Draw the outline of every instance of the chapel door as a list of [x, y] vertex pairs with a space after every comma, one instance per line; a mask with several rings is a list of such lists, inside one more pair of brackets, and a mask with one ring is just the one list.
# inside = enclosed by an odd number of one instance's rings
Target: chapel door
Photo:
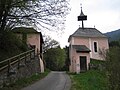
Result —
[[80, 56], [80, 71], [86, 71], [87, 69], [87, 57], [85, 56]]

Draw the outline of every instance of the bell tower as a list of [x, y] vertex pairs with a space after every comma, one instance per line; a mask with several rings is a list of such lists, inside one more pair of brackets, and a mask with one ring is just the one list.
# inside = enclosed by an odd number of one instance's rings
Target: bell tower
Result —
[[82, 21], [82, 26], [83, 29], [84, 27], [84, 22], [83, 21], [86, 20], [87, 20], [87, 15], [84, 15], [83, 11], [82, 10], [82, 5], [81, 7], [81, 12], [79, 16], [78, 17], [78, 21]]

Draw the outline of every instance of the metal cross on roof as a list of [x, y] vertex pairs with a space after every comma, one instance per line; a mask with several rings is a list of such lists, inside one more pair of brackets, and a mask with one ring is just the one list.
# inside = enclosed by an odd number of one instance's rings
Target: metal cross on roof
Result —
[[86, 20], [87, 20], [87, 15], [84, 15], [83, 11], [82, 10], [82, 5], [81, 8], [81, 12], [79, 17], [78, 15], [78, 21], [82, 21], [82, 28], [84, 28], [84, 24], [83, 21]]

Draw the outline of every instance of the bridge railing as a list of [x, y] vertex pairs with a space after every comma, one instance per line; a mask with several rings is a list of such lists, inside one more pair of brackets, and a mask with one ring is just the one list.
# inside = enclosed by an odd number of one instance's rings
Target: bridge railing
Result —
[[8, 75], [10, 71], [10, 67], [15, 64], [19, 65], [18, 66], [18, 70], [20, 66], [20, 63], [23, 59], [25, 62], [26, 63], [27, 58], [32, 59], [30, 58], [35, 58], [35, 49], [30, 49], [32, 50], [29, 50], [20, 54], [7, 59], [0, 62], [0, 72], [3, 70], [7, 69]]

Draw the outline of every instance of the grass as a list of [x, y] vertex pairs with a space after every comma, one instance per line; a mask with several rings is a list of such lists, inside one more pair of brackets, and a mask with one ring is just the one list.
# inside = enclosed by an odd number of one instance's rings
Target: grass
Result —
[[72, 80], [72, 85], [71, 90], [108, 90], [107, 87], [107, 80], [104, 72], [101, 72], [97, 70], [90, 70], [84, 73], [76, 74], [70, 74], [70, 76]]
[[[71, 90], [108, 90], [108, 84], [107, 80], [108, 82], [104, 69], [100, 70], [102, 69], [96, 68], [96, 69], [92, 69], [87, 71], [83, 73], [77, 74], [70, 74], [71, 79], [72, 81], [72, 85]], [[106, 63], [103, 61], [91, 59], [91, 62], [90, 63], [95, 65], [99, 65], [99, 64], [103, 65]]]
[[32, 84], [37, 81], [43, 78], [49, 74], [47, 73], [51, 72], [48, 70], [43, 73], [35, 74], [34, 74], [31, 76], [27, 78], [22, 78], [18, 80], [14, 83], [11, 83], [10, 85], [3, 87], [5, 88], [0, 89], [1, 90], [20, 90], [22, 88]]

